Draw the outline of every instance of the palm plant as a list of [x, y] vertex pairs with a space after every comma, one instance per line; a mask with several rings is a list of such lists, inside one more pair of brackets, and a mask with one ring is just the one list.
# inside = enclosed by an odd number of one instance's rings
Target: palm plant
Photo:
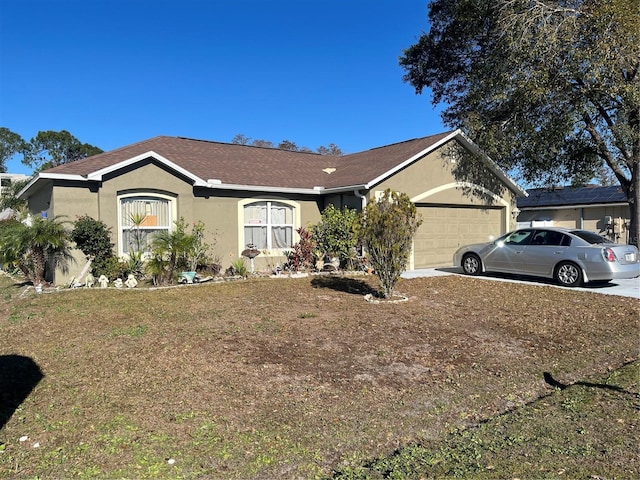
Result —
[[66, 272], [69, 262], [72, 258], [69, 234], [65, 227], [65, 223], [59, 215], [51, 219], [32, 217], [26, 223], [14, 222], [2, 229], [0, 233], [0, 257], [4, 262], [16, 264], [34, 285], [45, 283], [45, 271], [48, 262], [52, 269], [60, 268]]
[[170, 283], [173, 279], [175, 271], [179, 261], [184, 261], [186, 252], [190, 249], [193, 241], [192, 236], [186, 233], [184, 221], [182, 220], [175, 222], [176, 228], [172, 231], [162, 231], [155, 234], [151, 242], [152, 252], [153, 257], [160, 257], [166, 261], [166, 268], [164, 278], [161, 278], [162, 283]]

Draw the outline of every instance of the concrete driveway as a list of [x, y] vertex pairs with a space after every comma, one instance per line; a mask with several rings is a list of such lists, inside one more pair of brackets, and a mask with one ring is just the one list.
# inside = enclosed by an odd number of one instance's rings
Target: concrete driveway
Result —
[[[587, 284], [581, 287], [570, 288], [557, 285], [551, 279], [505, 274], [486, 273], [478, 276], [476, 278], [492, 281], [514, 282], [527, 283], [534, 285], [545, 285], [557, 288], [563, 288], [573, 290], [586, 291], [601, 294], [615, 295], [636, 298], [640, 299], [640, 277], [633, 279], [614, 280], [606, 284]], [[419, 269], [405, 272], [402, 276], [404, 278], [411, 278], [435, 276], [450, 275], [463, 275], [461, 267], [440, 267], [428, 269]]]

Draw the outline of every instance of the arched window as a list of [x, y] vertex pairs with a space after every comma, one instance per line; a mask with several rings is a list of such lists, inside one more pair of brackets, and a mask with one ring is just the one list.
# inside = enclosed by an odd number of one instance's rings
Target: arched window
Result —
[[291, 248], [293, 244], [294, 220], [294, 208], [284, 203], [272, 201], [260, 201], [244, 205], [244, 245], [253, 244], [258, 249], [266, 250]]
[[162, 231], [170, 231], [173, 224], [173, 198], [156, 195], [135, 194], [119, 197], [119, 223], [120, 227], [119, 250], [120, 255], [126, 255], [132, 252], [144, 253], [149, 251], [153, 235]]

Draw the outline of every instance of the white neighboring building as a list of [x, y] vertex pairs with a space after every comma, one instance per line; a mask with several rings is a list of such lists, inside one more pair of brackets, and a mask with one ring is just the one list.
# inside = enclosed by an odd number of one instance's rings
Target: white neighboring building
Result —
[[27, 180], [30, 176], [22, 174], [0, 173], [0, 196], [4, 195], [4, 192], [13, 182]]

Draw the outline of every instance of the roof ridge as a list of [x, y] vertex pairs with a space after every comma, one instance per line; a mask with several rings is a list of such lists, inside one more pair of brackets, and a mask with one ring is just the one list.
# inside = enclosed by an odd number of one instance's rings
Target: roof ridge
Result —
[[389, 144], [375, 147], [369, 149], [353, 153], [362, 153], [394, 146], [404, 144], [415, 141], [424, 140], [434, 137], [445, 137], [457, 131], [455, 130], [450, 130], [450, 131], [429, 135], [422, 137], [418, 137], [411, 139], [404, 140]]

